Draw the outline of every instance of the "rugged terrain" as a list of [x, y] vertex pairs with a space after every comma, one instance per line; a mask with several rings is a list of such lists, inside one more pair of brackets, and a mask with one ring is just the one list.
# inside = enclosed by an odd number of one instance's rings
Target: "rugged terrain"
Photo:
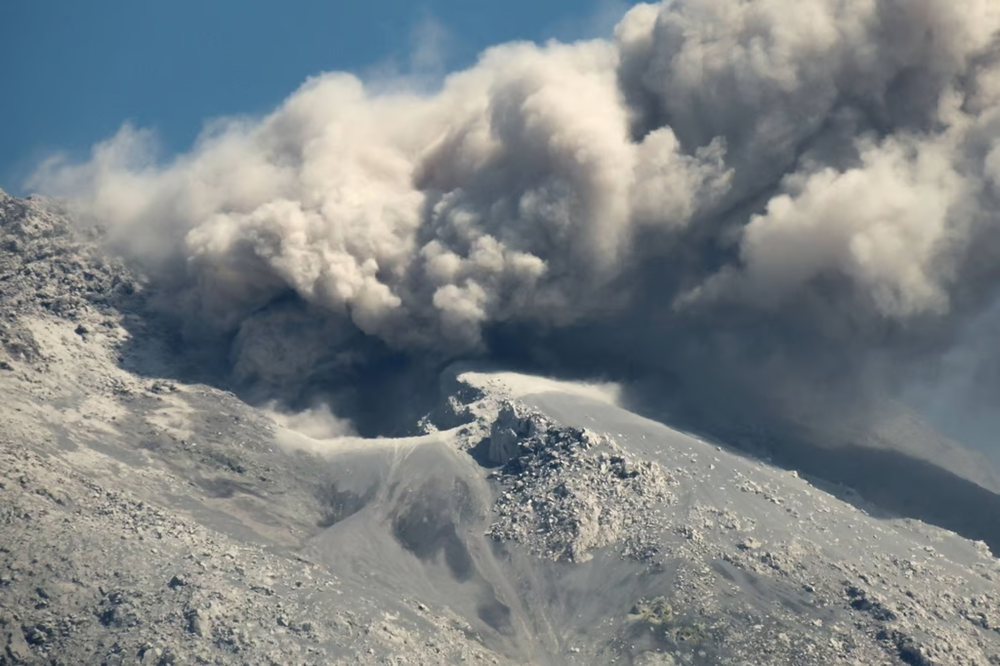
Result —
[[[930, 436], [917, 420], [894, 426], [892, 445], [780, 450], [784, 468], [711, 439], [682, 432], [629, 411], [616, 387], [557, 381], [456, 364], [442, 371], [427, 415], [414, 421], [407, 438], [325, 437], [245, 402], [189, 355], [179, 352], [176, 333], [148, 307], [155, 294], [143, 278], [104, 250], [100, 230], [75, 227], [55, 202], [0, 197], [0, 664], [392, 664], [473, 663], [604, 664], [1000, 664], [1000, 566], [983, 540], [996, 544], [993, 477], [973, 454]], [[938, 444], [904, 451], [925, 474], [876, 483], [877, 457], [906, 441]], [[818, 478], [825, 466], [834, 482], [856, 481], [859, 492]], [[954, 469], [937, 464], [943, 449]], [[914, 495], [928, 499], [910, 514]]]

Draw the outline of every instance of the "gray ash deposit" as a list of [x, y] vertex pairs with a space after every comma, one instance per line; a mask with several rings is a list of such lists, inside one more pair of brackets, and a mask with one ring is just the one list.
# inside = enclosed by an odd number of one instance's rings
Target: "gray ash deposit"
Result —
[[1000, 14], [990, 1], [680, 0], [630, 8], [608, 40], [499, 45], [428, 92], [379, 88], [346, 73], [315, 76], [268, 116], [217, 123], [183, 156], [153, 160], [147, 133], [127, 126], [83, 162], [48, 161], [31, 183], [56, 198], [0, 196], [0, 664], [339, 664], [1000, 665], [1000, 476], [985, 456], [941, 435], [900, 401], [940, 407], [941, 424], [979, 410], [981, 431], [995, 420], [1000, 239]]

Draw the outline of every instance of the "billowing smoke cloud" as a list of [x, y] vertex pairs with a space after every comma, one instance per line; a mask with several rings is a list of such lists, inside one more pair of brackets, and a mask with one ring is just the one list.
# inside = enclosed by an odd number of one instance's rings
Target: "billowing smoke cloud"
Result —
[[320, 404], [293, 414], [285, 413], [280, 409], [280, 405], [270, 405], [271, 409], [266, 409], [265, 413], [279, 425], [291, 431], [299, 433], [316, 440], [332, 439], [341, 437], [355, 435], [354, 431], [350, 423], [334, 415], [326, 405]]
[[844, 396], [895, 389], [915, 363], [925, 365], [953, 346], [971, 322], [995, 302], [1000, 281], [1000, 6], [992, 0], [669, 0], [658, 5], [637, 5], [623, 17], [611, 39], [568, 44], [509, 44], [487, 50], [473, 68], [449, 76], [434, 94], [383, 90], [344, 73], [312, 78], [272, 114], [260, 120], [230, 120], [213, 124], [190, 153], [157, 164], [149, 135], [126, 126], [83, 164], [49, 163], [36, 177], [37, 188], [76, 197], [82, 211], [109, 224], [117, 241], [146, 266], [192, 334], [232, 336], [236, 374], [279, 384], [291, 377], [358, 370], [377, 353], [447, 358], [505, 352], [611, 374], [624, 366], [668, 374], [685, 385], [777, 399], [819, 388]]

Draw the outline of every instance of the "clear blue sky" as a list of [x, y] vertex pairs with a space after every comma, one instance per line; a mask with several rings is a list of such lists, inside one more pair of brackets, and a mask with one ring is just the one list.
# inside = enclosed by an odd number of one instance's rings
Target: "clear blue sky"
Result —
[[468, 65], [483, 47], [508, 40], [588, 37], [607, 32], [628, 3], [623, 0], [427, 0], [422, 3], [388, 0], [376, 2], [333, 0], [0, 0], [0, 187], [15, 194], [40, 159], [58, 150], [82, 157], [92, 144], [113, 134], [124, 121], [156, 129], [169, 153], [185, 149], [208, 118], [237, 113], [261, 113], [269, 110], [310, 75], [335, 69], [363, 73], [395, 64], [404, 70], [420, 27], [435, 21], [446, 29], [444, 64], [449, 70]]

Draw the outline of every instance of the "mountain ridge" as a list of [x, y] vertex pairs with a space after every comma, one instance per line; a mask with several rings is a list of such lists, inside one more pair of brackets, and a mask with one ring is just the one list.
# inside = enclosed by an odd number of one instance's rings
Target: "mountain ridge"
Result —
[[1000, 567], [986, 546], [912, 519], [896, 518], [864, 498], [838, 499], [839, 490], [710, 439], [683, 432], [623, 408], [622, 392], [611, 385], [584, 385], [460, 363], [440, 373], [435, 405], [406, 437], [369, 437], [312, 431], [276, 412], [246, 403], [209, 369], [185, 358], [176, 334], [148, 306], [155, 287], [106, 250], [98, 232], [78, 227], [53, 202], [5, 198], [0, 203], [0, 257], [3, 426], [0, 430], [0, 663], [178, 664], [183, 663], [381, 663], [698, 664], [1000, 664]]

